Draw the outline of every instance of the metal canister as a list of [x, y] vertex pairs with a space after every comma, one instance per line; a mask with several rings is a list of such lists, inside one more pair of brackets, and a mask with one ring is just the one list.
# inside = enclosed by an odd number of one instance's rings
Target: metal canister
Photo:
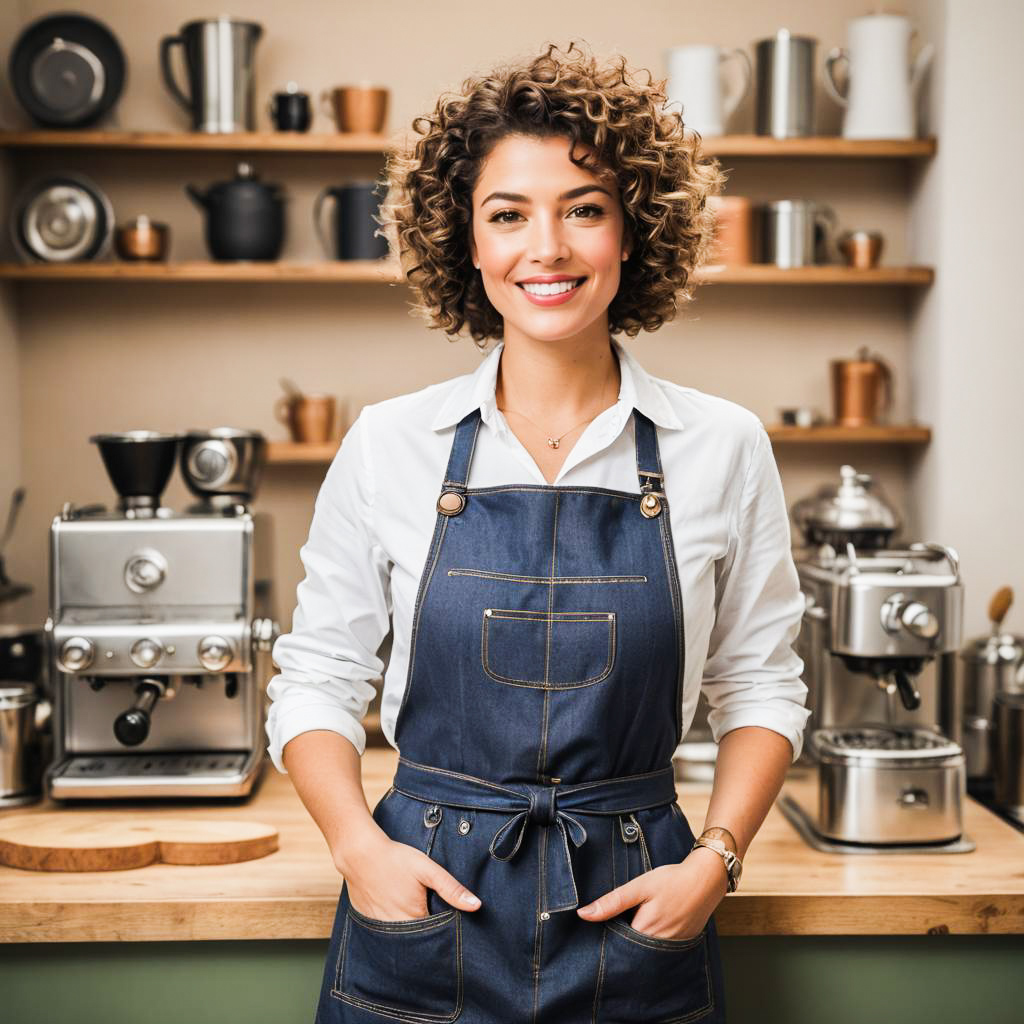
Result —
[[794, 35], [787, 29], [780, 29], [774, 36], [755, 43], [756, 67], [756, 134], [782, 138], [812, 136], [814, 129], [814, 71], [816, 38]]
[[972, 778], [989, 776], [993, 773], [990, 736], [994, 726], [994, 699], [998, 692], [1020, 692], [1024, 686], [1024, 637], [1007, 632], [1000, 631], [975, 638], [959, 652], [963, 678], [962, 741], [967, 759], [967, 775]]
[[994, 727], [990, 736], [990, 745], [995, 802], [1024, 823], [1024, 692], [998, 691], [994, 699]]
[[36, 719], [39, 691], [33, 683], [0, 681], [0, 807], [11, 807], [35, 802], [42, 798], [42, 760], [41, 737], [37, 728]]

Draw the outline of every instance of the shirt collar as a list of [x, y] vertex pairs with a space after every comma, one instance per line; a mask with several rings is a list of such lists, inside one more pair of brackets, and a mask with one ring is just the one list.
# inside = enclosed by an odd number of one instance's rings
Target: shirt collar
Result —
[[[458, 378], [430, 424], [435, 432], [459, 423], [469, 413], [478, 407], [485, 422], [493, 425], [496, 408], [495, 393], [500, 356], [505, 342], [499, 341], [473, 373]], [[653, 421], [657, 426], [673, 429], [683, 429], [684, 425], [670, 404], [662, 389], [625, 347], [612, 337], [611, 343], [619, 359], [620, 371], [620, 389], [618, 399], [628, 414], [634, 407]]]

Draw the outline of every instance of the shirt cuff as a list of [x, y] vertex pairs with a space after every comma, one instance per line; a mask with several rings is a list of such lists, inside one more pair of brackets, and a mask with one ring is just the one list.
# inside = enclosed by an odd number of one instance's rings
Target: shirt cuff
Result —
[[269, 742], [267, 749], [271, 760], [278, 772], [288, 774], [282, 759], [283, 748], [289, 740], [304, 732], [319, 730], [326, 730], [338, 733], [350, 741], [361, 758], [365, 750], [366, 734], [364, 727], [349, 714], [334, 704], [304, 705], [294, 709], [285, 715], [267, 719], [266, 728]]
[[761, 702], [755, 707], [736, 708], [731, 710], [711, 710], [708, 714], [708, 723], [714, 740], [717, 744], [726, 733], [738, 727], [759, 726], [777, 732], [789, 740], [793, 748], [792, 764], [801, 754], [806, 722], [812, 711], [789, 700], [778, 700], [771, 702]]

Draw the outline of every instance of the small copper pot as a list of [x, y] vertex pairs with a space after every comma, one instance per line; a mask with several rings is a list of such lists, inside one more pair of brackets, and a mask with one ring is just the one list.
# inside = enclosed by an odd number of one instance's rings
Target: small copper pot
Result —
[[140, 215], [133, 220], [117, 227], [114, 238], [116, 253], [125, 261], [161, 261], [166, 259], [169, 246], [169, 229], [166, 224], [152, 221], [145, 215]]

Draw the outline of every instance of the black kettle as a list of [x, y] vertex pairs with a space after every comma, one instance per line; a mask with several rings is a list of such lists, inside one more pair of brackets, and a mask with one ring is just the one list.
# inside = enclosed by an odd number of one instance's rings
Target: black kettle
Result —
[[239, 162], [234, 180], [214, 183], [204, 192], [194, 185], [186, 184], [185, 191], [206, 213], [206, 243], [212, 257], [217, 260], [276, 260], [280, 255], [284, 241], [284, 198], [279, 184], [260, 182], [252, 166], [244, 162]]

